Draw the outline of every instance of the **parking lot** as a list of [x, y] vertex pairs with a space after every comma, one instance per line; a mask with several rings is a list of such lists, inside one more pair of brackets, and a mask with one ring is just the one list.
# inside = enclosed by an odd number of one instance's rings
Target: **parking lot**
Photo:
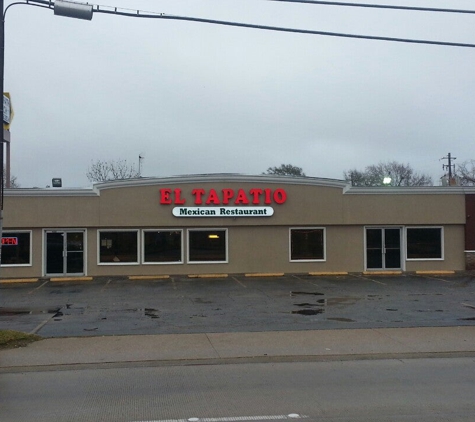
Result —
[[142, 334], [301, 330], [353, 328], [454, 326], [475, 324], [475, 283], [472, 274], [463, 273], [454, 275], [408, 275], [388, 276], [364, 275], [330, 276], [288, 275], [280, 277], [248, 277], [236, 275], [223, 278], [204, 278], [174, 277], [163, 279], [137, 281], [119, 277], [103, 277], [88, 281], [53, 282], [48, 280], [41, 280], [35, 283], [0, 284], [0, 329], [12, 329], [27, 332], [33, 332], [46, 337]]

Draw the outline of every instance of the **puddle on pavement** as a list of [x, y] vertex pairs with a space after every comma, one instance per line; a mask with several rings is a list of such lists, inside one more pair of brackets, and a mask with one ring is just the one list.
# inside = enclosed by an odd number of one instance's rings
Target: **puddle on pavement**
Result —
[[475, 317], [470, 317], [468, 318], [460, 318], [456, 320], [463, 321], [475, 321]]
[[322, 296], [324, 295], [323, 293], [315, 292], [311, 292], [295, 291], [291, 291], [290, 294], [291, 296], [300, 295], [309, 295], [318, 296]]
[[144, 308], [144, 315], [149, 317], [153, 319], [155, 319], [159, 318], [159, 314], [158, 316], [159, 311], [157, 309], [149, 308]]
[[[154, 308], [137, 308], [115, 309], [111, 309], [103, 308], [99, 311], [104, 314], [104, 313], [109, 314], [128, 314], [130, 313], [135, 314], [137, 313], [141, 315], [155, 319], [159, 318], [159, 310], [158, 310]], [[103, 318], [101, 319], [105, 319], [107, 318]]]
[[[294, 306], [303, 307], [311, 307], [322, 306], [322, 304], [320, 303], [295, 303]], [[316, 301], [319, 302], [321, 301]]]
[[326, 302], [328, 306], [347, 305], [352, 305], [361, 300], [363, 298], [357, 297], [335, 297], [333, 298], [328, 298]]
[[425, 310], [417, 310], [417, 312], [425, 313], [430, 312], [445, 312], [442, 310], [432, 310], [429, 309]]
[[292, 314], [309, 315], [315, 315], [323, 313], [325, 311], [322, 309], [302, 309], [300, 310], [295, 310], [291, 312]]
[[61, 308], [57, 307], [58, 308], [45, 308], [47, 309], [39, 308], [0, 308], [0, 316], [28, 315], [49, 314], [57, 314]]
[[[314, 303], [309, 302], [295, 303], [293, 305], [298, 307], [305, 308], [310, 308], [306, 309], [294, 310], [290, 312], [293, 314], [307, 315], [307, 316], [320, 314], [325, 312], [325, 306], [343, 306], [352, 305], [361, 300], [363, 298], [357, 297], [333, 297], [327, 299], [323, 298], [319, 299], [315, 299]], [[292, 296], [300, 295], [323, 296], [323, 293], [315, 292], [303, 292], [291, 291], [290, 294]], [[344, 322], [355, 322], [353, 319], [347, 318], [333, 317], [335, 318], [326, 318], [329, 320]], [[317, 308], [319, 309], [312, 309]]]
[[192, 299], [194, 303], [205, 304], [209, 304], [213, 303], [213, 301], [202, 299], [204, 298], [194, 298], [196, 299]]

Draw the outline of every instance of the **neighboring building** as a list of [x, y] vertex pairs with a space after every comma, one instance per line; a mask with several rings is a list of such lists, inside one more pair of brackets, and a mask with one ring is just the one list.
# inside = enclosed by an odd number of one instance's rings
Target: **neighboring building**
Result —
[[456, 187], [402, 187], [362, 188], [350, 187], [345, 181], [305, 177], [259, 176], [216, 174], [151, 179], [145, 178], [100, 183], [89, 189], [23, 189], [5, 190], [1, 278], [79, 275], [99, 276], [110, 275], [162, 275], [185, 274], [361, 272], [377, 270], [422, 271], [464, 270], [475, 268], [475, 189]]

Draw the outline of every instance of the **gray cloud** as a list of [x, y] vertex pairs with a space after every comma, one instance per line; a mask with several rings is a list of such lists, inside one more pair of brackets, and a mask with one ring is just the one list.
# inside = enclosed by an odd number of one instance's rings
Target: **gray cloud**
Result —
[[[344, 170], [393, 159], [412, 164], [417, 170], [427, 172], [437, 179], [443, 174], [439, 159], [450, 151], [461, 161], [473, 158], [473, 129], [475, 49], [440, 47], [280, 33], [174, 21], [144, 20], [96, 14], [91, 22], [56, 17], [49, 11], [27, 6], [13, 6], [6, 16], [5, 90], [11, 92], [16, 115], [12, 127], [12, 172], [23, 187], [49, 185], [52, 177], [62, 177], [64, 186], [88, 186], [85, 174], [92, 159], [126, 159], [137, 164], [139, 154], [144, 155], [143, 176], [163, 176], [188, 173], [234, 172], [259, 174], [271, 166], [289, 163], [302, 167], [309, 176], [341, 178]], [[475, 43], [473, 32], [474, 16], [364, 10], [323, 6], [300, 5], [248, 0], [153, 1], [101, 0], [101, 4], [175, 14], [331, 31]], [[471, 8], [471, 1], [439, 1], [438, 7]], [[432, 4], [421, 0], [418, 5]]]

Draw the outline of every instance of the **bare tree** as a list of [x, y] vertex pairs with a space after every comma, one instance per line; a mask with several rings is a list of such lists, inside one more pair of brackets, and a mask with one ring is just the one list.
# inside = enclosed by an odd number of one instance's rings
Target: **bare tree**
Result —
[[16, 176], [12, 175], [10, 177], [10, 188], [16, 189], [14, 188], [20, 188], [20, 183], [19, 185], [18, 180]]
[[[433, 186], [432, 178], [429, 175], [417, 172], [408, 164], [404, 164], [393, 161], [392, 162], [382, 163], [368, 166], [362, 171], [354, 169], [344, 172], [344, 179], [349, 182], [354, 186]], [[390, 183], [384, 183], [385, 178], [390, 178]]]
[[[10, 175], [10, 188], [17, 189], [15, 188], [20, 188], [20, 185], [16, 176], [12, 175]], [[5, 170], [4, 168], [3, 175], [3, 186], [5, 189], [6, 185], [6, 177]]]
[[281, 175], [290, 176], [301, 176], [305, 177], [306, 176], [302, 169], [302, 168], [288, 164], [281, 164], [281, 166], [279, 167], [269, 167], [265, 173], [262, 174], [266, 174]]
[[458, 165], [457, 168], [458, 177], [462, 186], [475, 186], [475, 160], [472, 159], [464, 162]]
[[96, 160], [98, 161], [92, 162], [86, 174], [87, 177], [90, 182], [101, 182], [122, 179], [128, 179], [140, 177], [139, 173], [136, 169], [134, 165], [129, 165], [126, 160], [112, 160], [108, 161]]

